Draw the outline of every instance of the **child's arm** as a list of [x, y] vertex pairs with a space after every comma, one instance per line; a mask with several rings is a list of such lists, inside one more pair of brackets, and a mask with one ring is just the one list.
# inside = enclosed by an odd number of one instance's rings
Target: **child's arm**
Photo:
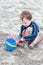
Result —
[[36, 23], [32, 25], [34, 25], [34, 33], [30, 35], [22, 37], [26, 40], [34, 40], [36, 37], [39, 31], [39, 28], [37, 24]]

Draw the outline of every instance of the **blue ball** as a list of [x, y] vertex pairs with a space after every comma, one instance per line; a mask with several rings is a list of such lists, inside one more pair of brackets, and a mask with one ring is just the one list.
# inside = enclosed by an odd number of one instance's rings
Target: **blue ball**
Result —
[[16, 40], [12, 39], [13, 38], [8, 38], [8, 40], [7, 38], [5, 42], [7, 43], [5, 44], [6, 50], [11, 51], [15, 50], [16, 48]]

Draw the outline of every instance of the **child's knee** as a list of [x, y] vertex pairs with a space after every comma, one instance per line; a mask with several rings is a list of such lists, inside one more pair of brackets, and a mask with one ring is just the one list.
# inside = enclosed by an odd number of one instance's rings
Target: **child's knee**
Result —
[[32, 33], [32, 28], [30, 27], [26, 29], [26, 33], [27, 35], [31, 35]]
[[40, 31], [38, 34], [39, 37], [43, 38], [43, 31]]

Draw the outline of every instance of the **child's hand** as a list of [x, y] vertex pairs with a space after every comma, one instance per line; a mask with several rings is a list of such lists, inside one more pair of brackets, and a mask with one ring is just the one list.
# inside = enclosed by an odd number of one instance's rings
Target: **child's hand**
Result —
[[24, 38], [22, 37], [17, 43], [17, 45], [22, 44], [24, 42]]
[[24, 42], [24, 39], [22, 38], [17, 42], [22, 43]]
[[23, 41], [24, 41], [24, 40], [23, 36], [20, 40]]
[[22, 42], [26, 41], [25, 40], [23, 37], [19, 40]]

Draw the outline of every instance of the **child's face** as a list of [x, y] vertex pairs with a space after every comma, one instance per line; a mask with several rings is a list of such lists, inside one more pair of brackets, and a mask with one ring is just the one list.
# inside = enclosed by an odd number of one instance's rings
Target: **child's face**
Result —
[[22, 25], [26, 26], [26, 27], [30, 25], [31, 21], [32, 20], [29, 20], [25, 18], [24, 18], [22, 22], [21, 21]]

